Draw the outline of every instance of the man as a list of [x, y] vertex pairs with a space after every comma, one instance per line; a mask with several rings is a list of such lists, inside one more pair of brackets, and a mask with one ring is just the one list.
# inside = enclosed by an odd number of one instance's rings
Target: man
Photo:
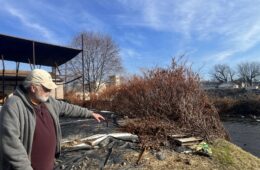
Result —
[[49, 73], [40, 69], [35, 69], [27, 76], [23, 84], [19, 86], [11, 97], [7, 99], [6, 103], [4, 104], [0, 113], [0, 170], [52, 170], [54, 166], [54, 161], [55, 155], [58, 155], [60, 151], [61, 131], [59, 120], [59, 116], [62, 115], [72, 117], [88, 117], [93, 116], [99, 123], [104, 117], [85, 108], [63, 102], [56, 100], [50, 96], [51, 90], [57, 87]]

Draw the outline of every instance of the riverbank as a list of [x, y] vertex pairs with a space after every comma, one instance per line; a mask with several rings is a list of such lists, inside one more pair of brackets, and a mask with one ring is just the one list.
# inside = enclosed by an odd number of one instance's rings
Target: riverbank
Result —
[[[142, 155], [142, 150], [134, 148], [126, 148], [121, 146], [117, 147], [114, 146], [113, 149], [97, 148], [93, 150], [85, 149], [69, 152], [62, 152], [61, 157], [57, 162], [61, 163], [66, 162], [73, 160], [69, 165], [75, 170], [88, 169], [100, 169], [100, 167], [105, 170], [123, 170], [127, 169], [136, 170], [142, 169], [143, 170], [158, 170], [165, 169], [178, 170], [182, 169], [189, 170], [242, 170], [247, 169], [256, 170], [260, 169], [260, 159], [243, 150], [235, 145], [229, 142], [222, 139], [218, 139], [209, 145], [212, 150], [212, 156], [208, 157], [195, 154], [187, 153], [179, 153], [173, 150], [168, 149], [157, 151], [149, 150], [145, 150]], [[67, 166], [61, 166], [61, 168], [57, 165], [56, 169], [63, 169]], [[69, 155], [69, 158], [66, 156], [63, 154]], [[67, 149], [64, 146], [63, 149]]]
[[219, 139], [214, 141], [211, 145], [213, 154], [211, 160], [210, 158], [196, 155], [184, 154], [178, 154], [170, 152], [165, 160], [163, 161], [156, 160], [156, 158], [150, 154], [148, 154], [145, 156], [147, 160], [144, 163], [142, 169], [147, 170], [170, 169], [178, 170], [183, 169], [188, 170], [186, 169], [194, 170], [192, 169], [203, 170], [211, 170], [215, 169], [222, 170], [239, 170], [250, 169], [255, 170], [260, 169], [260, 159], [243, 150], [235, 145], [222, 139]]
[[215, 89], [213, 90], [207, 90], [206, 92], [209, 98], [216, 108], [221, 117], [232, 116], [241, 117], [249, 117], [255, 119], [260, 118], [260, 90], [248, 90], [250, 91], [243, 89]]
[[243, 149], [247, 151], [260, 158], [260, 149], [259, 145], [260, 141], [260, 132], [259, 134], [260, 128], [260, 121], [257, 121], [251, 118], [231, 117], [224, 117], [226, 118], [222, 118], [222, 121], [226, 130], [227, 130], [230, 136], [231, 140], [231, 142], [239, 146]]

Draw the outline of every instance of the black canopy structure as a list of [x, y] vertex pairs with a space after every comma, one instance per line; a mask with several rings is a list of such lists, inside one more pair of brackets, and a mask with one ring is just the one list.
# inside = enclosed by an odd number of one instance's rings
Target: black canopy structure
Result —
[[71, 48], [50, 44], [40, 42], [21, 38], [6, 35], [0, 34], [0, 52], [1, 58], [2, 56], [4, 60], [18, 62], [27, 63], [35, 65], [39, 65], [55, 67], [61, 65], [70, 60], [81, 52], [83, 50]]
[[[78, 49], [61, 46], [41, 42], [12, 36], [8, 35], [0, 34], [0, 59], [2, 59], [3, 68], [1, 76], [2, 78], [2, 89], [0, 89], [0, 98], [6, 97], [5, 90], [5, 76], [9, 76], [5, 74], [5, 65], [4, 61], [11, 61], [16, 62], [16, 73], [15, 80], [16, 78], [15, 88], [17, 84], [17, 80], [19, 80], [18, 74], [19, 70], [19, 63], [27, 63], [31, 65], [31, 69], [35, 68], [35, 65], [44, 66], [48, 66], [54, 68], [55, 82], [56, 80], [56, 69], [61, 65], [72, 59], [82, 51], [81, 49]], [[84, 93], [84, 86], [83, 91]], [[56, 90], [55, 93], [56, 95]], [[83, 57], [83, 53], [82, 56]]]

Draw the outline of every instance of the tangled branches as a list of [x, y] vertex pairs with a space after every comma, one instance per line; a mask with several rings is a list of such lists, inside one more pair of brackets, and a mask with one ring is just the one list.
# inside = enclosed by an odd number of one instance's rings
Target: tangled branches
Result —
[[111, 109], [116, 112], [138, 120], [134, 123], [130, 124], [125, 127], [128, 131], [139, 135], [145, 145], [156, 146], [160, 144], [168, 135], [176, 133], [187, 133], [199, 136], [209, 140], [220, 137], [228, 137], [220, 121], [218, 113], [212, 104], [208, 99], [204, 91], [201, 90], [199, 80], [199, 76], [183, 64], [177, 64], [174, 58], [171, 67], [166, 69], [158, 68], [145, 72], [143, 76], [135, 76], [125, 84], [112, 92], [110, 90], [110, 97], [106, 94], [111, 102]]

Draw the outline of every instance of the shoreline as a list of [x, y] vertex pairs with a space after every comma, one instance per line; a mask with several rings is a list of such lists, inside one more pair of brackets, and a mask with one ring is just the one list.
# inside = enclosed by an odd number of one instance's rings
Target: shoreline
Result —
[[221, 119], [221, 120], [231, 139], [231, 142], [242, 148], [247, 151], [256, 156], [260, 157], [260, 147], [259, 149], [260, 136], [259, 132], [260, 128], [260, 122], [256, 120], [251, 118], [231, 117], [226, 117]]
[[249, 118], [256, 119], [256, 120], [260, 119], [260, 90], [253, 90], [248, 91], [244, 89], [215, 89], [213, 90], [206, 90], [205, 92], [207, 93], [208, 97], [213, 104], [217, 110], [220, 116], [220, 118], [225, 117], [234, 117]]

